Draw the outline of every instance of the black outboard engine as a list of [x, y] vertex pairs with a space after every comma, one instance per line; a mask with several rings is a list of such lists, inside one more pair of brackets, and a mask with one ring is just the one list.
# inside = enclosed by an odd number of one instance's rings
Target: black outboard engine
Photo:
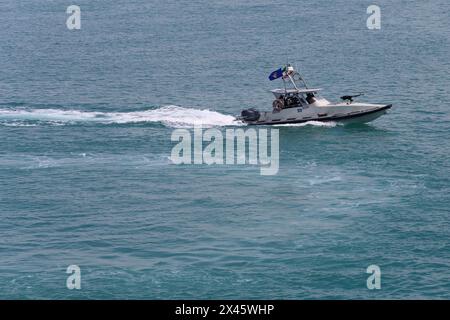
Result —
[[260, 112], [253, 108], [249, 108], [251, 109], [246, 109], [241, 112], [241, 116], [244, 121], [256, 121], [258, 120], [260, 116]]

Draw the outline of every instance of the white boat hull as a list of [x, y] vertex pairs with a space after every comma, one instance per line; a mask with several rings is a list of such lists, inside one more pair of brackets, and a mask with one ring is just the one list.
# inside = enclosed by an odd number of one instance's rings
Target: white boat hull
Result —
[[261, 113], [257, 120], [251, 121], [242, 120], [250, 125], [269, 125], [297, 123], [302, 123], [310, 121], [319, 121], [323, 122], [332, 121], [348, 124], [353, 123], [366, 123], [374, 120], [386, 113], [392, 106], [391, 104], [387, 105], [366, 104], [358, 103], [353, 103], [351, 104], [346, 104], [319, 106], [297, 107], [290, 108], [279, 111], [265, 112]]
[[270, 81], [281, 77], [284, 84], [284, 88], [271, 90], [276, 99], [272, 103], [273, 110], [266, 112], [260, 112], [253, 108], [242, 110], [240, 120], [250, 125], [270, 125], [302, 123], [310, 121], [320, 121], [322, 122], [333, 121], [345, 123], [366, 123], [374, 120], [387, 112], [393, 105], [362, 103], [354, 102], [353, 98], [363, 95], [362, 93], [355, 95], [346, 95], [339, 97], [345, 102], [337, 103], [332, 103], [319, 94], [320, 88], [309, 88], [301, 75], [289, 64], [273, 72], [269, 77]]

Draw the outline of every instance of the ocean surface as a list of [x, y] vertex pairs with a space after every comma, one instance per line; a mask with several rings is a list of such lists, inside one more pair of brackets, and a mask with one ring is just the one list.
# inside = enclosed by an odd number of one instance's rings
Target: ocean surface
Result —
[[[365, 299], [450, 298], [450, 4], [448, 0], [420, 1], [376, 1], [381, 10], [381, 30], [369, 30], [366, 25], [368, 1], [346, 0], [330, 1], [208, 0], [26, 1], [1, 0], [0, 19], [0, 298], [5, 299], [239, 299]], [[174, 165], [169, 158], [175, 143], [170, 140], [173, 130], [203, 124], [224, 130], [238, 126], [234, 117], [247, 106], [270, 111], [273, 98], [268, 90], [281, 85], [267, 80], [269, 73], [288, 62], [295, 64], [311, 86], [324, 88], [323, 96], [336, 102], [342, 94], [366, 93], [358, 101], [394, 104], [388, 114], [369, 124], [353, 126], [308, 124], [278, 127], [280, 139], [280, 168], [277, 175], [262, 176], [257, 165]], [[81, 7], [81, 30], [66, 29], [66, 8], [73, 3]], [[381, 290], [368, 290], [366, 268], [373, 263], [381, 268]], [[68, 290], [66, 284], [68, 265], [81, 267], [81, 290]]]

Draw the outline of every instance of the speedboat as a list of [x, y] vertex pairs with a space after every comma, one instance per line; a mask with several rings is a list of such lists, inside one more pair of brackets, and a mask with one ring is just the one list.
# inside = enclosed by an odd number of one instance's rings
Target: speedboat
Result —
[[301, 75], [289, 64], [271, 73], [268, 80], [282, 79], [284, 84], [284, 88], [271, 90], [275, 98], [272, 111], [261, 112], [253, 108], [242, 110], [241, 114], [238, 119], [250, 125], [267, 125], [301, 123], [311, 121], [319, 121], [323, 122], [332, 121], [348, 124], [349, 123], [366, 123], [374, 120], [387, 112], [392, 106], [392, 104], [376, 104], [355, 102], [353, 99], [361, 95], [346, 95], [341, 97], [342, 102], [332, 103], [319, 94], [322, 89], [314, 88], [309, 88]]

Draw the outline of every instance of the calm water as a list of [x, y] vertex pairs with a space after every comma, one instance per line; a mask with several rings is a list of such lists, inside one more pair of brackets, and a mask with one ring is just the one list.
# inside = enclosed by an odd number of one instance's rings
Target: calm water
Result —
[[[143, 1], [73, 1], [82, 9], [82, 30], [70, 32], [65, 26], [67, 1], [22, 1], [2, 0], [0, 16], [0, 298], [261, 298], [306, 299], [327, 298], [450, 298], [450, 156], [450, 60], [450, 6], [448, 0], [422, 1], [377, 1], [382, 13], [381, 31], [370, 31], [366, 26], [368, 1], [236, 1]], [[169, 139], [174, 128], [202, 122], [222, 128], [233, 127], [233, 117], [244, 107], [271, 108], [271, 98], [268, 74], [287, 61], [295, 62], [311, 85], [327, 89], [323, 94], [332, 101], [344, 94], [366, 92], [363, 100], [394, 104], [390, 113], [369, 125], [280, 127], [280, 174], [262, 177], [256, 166], [177, 166], [168, 160], [173, 144]], [[382, 290], [367, 290], [365, 269], [372, 263], [381, 266]], [[82, 290], [67, 290], [65, 269], [72, 264], [81, 266]]]

